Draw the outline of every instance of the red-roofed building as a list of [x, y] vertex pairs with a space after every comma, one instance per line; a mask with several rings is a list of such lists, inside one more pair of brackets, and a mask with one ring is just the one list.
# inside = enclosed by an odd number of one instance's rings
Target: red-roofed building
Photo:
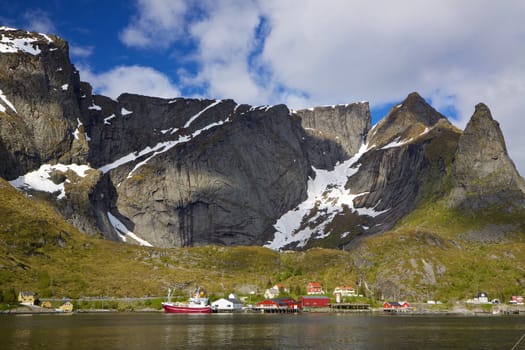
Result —
[[386, 311], [391, 310], [406, 309], [410, 309], [410, 305], [408, 302], [404, 301], [388, 301], [383, 303], [383, 309]]
[[354, 288], [350, 286], [337, 286], [334, 290], [333, 294], [335, 295], [338, 294], [342, 297], [347, 297], [356, 296], [357, 294]]
[[256, 308], [263, 311], [276, 312], [297, 312], [300, 308], [300, 304], [290, 297], [280, 298], [266, 299], [256, 304]]
[[329, 307], [331, 302], [330, 298], [325, 296], [301, 296], [298, 301], [298, 302], [301, 307], [301, 308], [308, 307], [314, 308], [317, 307]]
[[318, 282], [309, 282], [307, 286], [307, 294], [310, 295], [320, 295], [324, 294], [324, 292], [320, 283]]

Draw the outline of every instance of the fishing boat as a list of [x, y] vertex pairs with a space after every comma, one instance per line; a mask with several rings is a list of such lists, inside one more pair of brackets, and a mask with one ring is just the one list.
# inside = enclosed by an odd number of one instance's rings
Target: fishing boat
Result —
[[168, 301], [162, 303], [162, 307], [163, 307], [166, 313], [210, 313], [212, 312], [212, 308], [209, 304], [209, 299], [206, 294], [204, 290], [200, 288], [196, 288], [194, 292], [190, 296], [189, 300], [185, 303], [179, 302], [171, 302], [171, 289], [168, 289]]

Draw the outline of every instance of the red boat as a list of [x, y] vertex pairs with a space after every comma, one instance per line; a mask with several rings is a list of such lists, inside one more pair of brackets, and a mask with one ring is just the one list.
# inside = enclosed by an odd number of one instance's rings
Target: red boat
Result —
[[162, 306], [167, 313], [211, 313], [212, 309], [209, 304], [209, 300], [204, 291], [199, 288], [197, 288], [189, 299], [188, 303], [184, 303], [176, 302], [174, 303], [170, 301], [171, 293], [171, 289], [168, 290], [168, 301], [162, 303]]
[[164, 302], [166, 303], [162, 303], [163, 309], [164, 307], [165, 312], [170, 313], [211, 313], [212, 309], [210, 305], [194, 305], [190, 303], [186, 304], [182, 303], [170, 303]]

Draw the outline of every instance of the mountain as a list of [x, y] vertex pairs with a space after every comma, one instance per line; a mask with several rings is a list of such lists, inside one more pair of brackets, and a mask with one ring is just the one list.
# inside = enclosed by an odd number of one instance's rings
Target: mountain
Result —
[[262, 245], [275, 249], [307, 249], [312, 247], [355, 248], [357, 243], [398, 228], [430, 203], [443, 202], [448, 210], [459, 210], [470, 219], [491, 213], [484, 227], [458, 227], [458, 234], [468, 232], [471, 237], [485, 237], [488, 229], [513, 233], [524, 228], [519, 219], [525, 211], [525, 184], [507, 153], [502, 132], [485, 105], [478, 105], [465, 131], [460, 131], [416, 93], [412, 93], [372, 128], [368, 102], [362, 102], [292, 111], [286, 105], [252, 106], [229, 100], [176, 98], [170, 99], [124, 94], [115, 99], [95, 94], [70, 62], [67, 42], [57, 36], [0, 27], [0, 176], [27, 193], [49, 201], [76, 228], [90, 235], [100, 235], [111, 240], [161, 247], [182, 247], [206, 245]]

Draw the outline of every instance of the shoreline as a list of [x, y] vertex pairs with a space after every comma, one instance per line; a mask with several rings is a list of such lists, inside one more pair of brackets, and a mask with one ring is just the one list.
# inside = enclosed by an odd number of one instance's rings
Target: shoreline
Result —
[[[299, 311], [299, 313], [312, 314], [345, 314], [354, 315], [358, 314], [377, 315], [422, 316], [525, 316], [525, 306], [508, 305], [494, 306], [490, 310], [479, 307], [471, 308], [467, 308], [460, 306], [449, 309], [445, 309], [435, 310], [424, 308], [420, 306], [405, 310], [401, 309], [387, 310], [380, 308], [371, 308], [367, 310], [337, 310], [330, 308], [310, 308]], [[58, 311], [54, 309], [40, 307], [38, 306], [21, 305], [15, 308], [0, 311], [0, 314], [9, 315], [23, 315], [54, 314], [61, 315], [84, 314], [110, 314], [119, 313], [123, 314], [128, 313], [164, 313], [164, 309], [144, 308], [133, 310], [103, 309], [78, 309], [71, 312]], [[237, 312], [232, 312], [238, 314], [256, 314], [261, 313], [248, 309]], [[227, 312], [217, 312], [223, 314]]]

